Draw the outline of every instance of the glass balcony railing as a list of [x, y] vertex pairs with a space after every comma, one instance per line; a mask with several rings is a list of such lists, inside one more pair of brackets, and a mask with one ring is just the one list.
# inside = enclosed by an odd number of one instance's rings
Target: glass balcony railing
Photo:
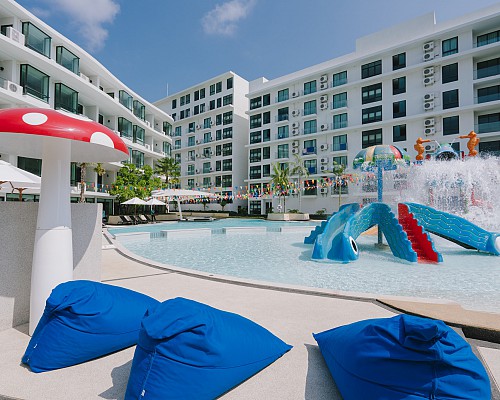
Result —
[[475, 130], [478, 134], [494, 132], [500, 132], [500, 121], [494, 121], [496, 122], [484, 123], [480, 123], [475, 126]]
[[495, 65], [487, 67], [475, 70], [475, 75], [476, 79], [481, 79], [487, 77], [498, 75], [500, 75], [500, 65]]
[[487, 102], [490, 102], [500, 100], [500, 93], [495, 93], [491, 94], [479, 96], [476, 98], [476, 102], [479, 104]]

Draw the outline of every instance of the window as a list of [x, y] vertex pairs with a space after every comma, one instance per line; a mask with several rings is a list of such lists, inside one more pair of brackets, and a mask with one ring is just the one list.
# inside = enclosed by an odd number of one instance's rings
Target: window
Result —
[[250, 129], [252, 129], [257, 128], [262, 126], [262, 114], [258, 114], [256, 115], [250, 116]]
[[477, 63], [477, 78], [479, 79], [500, 74], [500, 58], [496, 58], [494, 59], [493, 59]]
[[211, 117], [207, 117], [209, 118], [205, 118], [204, 121], [203, 128], [206, 129], [210, 128], [212, 124], [211, 119]]
[[188, 136], [188, 141], [187, 145], [190, 146], [194, 146], [195, 144], [195, 136], [190, 136], [189, 138]]
[[267, 142], [271, 140], [271, 133], [270, 129], [266, 129], [262, 131], [263, 135], [263, 142]]
[[271, 115], [270, 111], [263, 113], [262, 122], [264, 124], [269, 124], [271, 121]]
[[312, 134], [317, 132], [317, 122], [315, 119], [313, 120], [304, 121], [304, 134]]
[[305, 95], [317, 92], [316, 81], [315, 79], [314, 81], [312, 81], [304, 83], [304, 95]]
[[487, 102], [500, 100], [500, 85], [494, 85], [496, 86], [492, 86], [484, 88], [478, 89], [478, 103], [482, 103]]
[[173, 99], [172, 102], [172, 107], [170, 108], [175, 109], [176, 109], [177, 105], [177, 99]]
[[377, 106], [375, 107], [368, 108], [362, 110], [362, 124], [377, 122], [382, 120], [382, 106]]
[[234, 95], [230, 94], [223, 97], [223, 106], [232, 105], [233, 103], [233, 96]]
[[194, 101], [198, 101], [200, 97], [199, 96], [200, 92], [199, 94], [199, 90], [196, 90], [194, 93]]
[[216, 85], [216, 93], [220, 93], [222, 90], [222, 82], [217, 82]]
[[348, 126], [348, 114], [346, 113], [341, 113], [343, 114], [338, 114], [333, 116], [333, 129], [340, 129], [344, 128]]
[[54, 109], [62, 109], [68, 111], [72, 113], [77, 113], [78, 103], [78, 92], [77, 92], [65, 85], [61, 83], [55, 83], [55, 88]]
[[41, 30], [31, 23], [29, 22], [22, 22], [22, 32], [25, 36], [25, 45], [29, 48], [49, 58], [50, 58], [51, 38]]
[[32, 173], [36, 175], [41, 176], [41, 173], [42, 163], [41, 159], [29, 158], [18, 156], [18, 160], [17, 164], [18, 168], [19, 168]]
[[458, 37], [448, 39], [442, 41], [442, 57], [454, 54], [458, 52]]
[[347, 71], [343, 71], [338, 73], [333, 74], [333, 79], [332, 86], [335, 87], [343, 85], [347, 83]]
[[289, 108], [287, 107], [279, 109], [278, 110], [278, 116], [277, 120], [280, 121], [287, 121], [289, 118]]
[[477, 133], [481, 133], [496, 132], [500, 131], [500, 113], [493, 113], [491, 114], [482, 115], [478, 116], [478, 126]]
[[362, 104], [365, 104], [382, 100], [382, 83], [378, 83], [373, 85], [363, 87], [362, 90]]
[[120, 90], [119, 93], [119, 103], [121, 104], [128, 109], [132, 111], [133, 109], [133, 97], [125, 91], [124, 90]]
[[222, 161], [222, 171], [232, 171], [232, 159], [225, 159], [223, 160]]
[[263, 147], [262, 150], [262, 159], [270, 159], [270, 148], [268, 145], [267, 147]]
[[[346, 166], [348, 165], [347, 160], [347, 156], [335, 156], [337, 157], [332, 157], [332, 161], [333, 165], [342, 165]], [[347, 193], [345, 192], [343, 191], [343, 193]]]
[[175, 137], [180, 136], [181, 136], [182, 132], [182, 130], [181, 126], [176, 126], [178, 127], [175, 127], [174, 135]]
[[227, 78], [226, 83], [226, 89], [228, 90], [233, 88], [233, 77], [229, 77], [231, 78]]
[[447, 109], [457, 107], [459, 106], [459, 94], [458, 89], [453, 89], [455, 90], [446, 91], [442, 93], [443, 99], [443, 109]]
[[363, 131], [362, 134], [362, 147], [363, 149], [374, 145], [382, 144], [382, 129], [373, 129], [375, 130]]
[[393, 95], [401, 94], [406, 92], [406, 77], [401, 77], [393, 79], [392, 84], [393, 91]]
[[205, 104], [203, 103], [199, 105], [200, 109], [200, 113], [206, 112], [205, 111]]
[[316, 159], [313, 159], [309, 160], [305, 160], [304, 163], [304, 167], [308, 170], [309, 174], [316, 174], [317, 172], [317, 161]]
[[394, 55], [392, 58], [393, 71], [394, 70], [396, 70], [407, 67], [406, 66], [406, 53], [399, 53], [401, 54]]
[[203, 187], [206, 188], [210, 188], [208, 187], [212, 186], [211, 178], [209, 177], [204, 177], [203, 180]]
[[288, 144], [284, 144], [282, 145], [278, 145], [277, 150], [277, 157], [278, 159], [283, 158], [288, 158], [289, 156], [289, 146]]
[[79, 58], [71, 52], [62, 46], [56, 46], [56, 62], [74, 73], [78, 75], [80, 74], [79, 65]]
[[480, 142], [479, 145], [479, 152], [483, 154], [489, 154], [497, 156], [497, 157], [500, 156], [500, 140], [495, 140], [497, 141], [484, 142]]
[[217, 104], [217, 108], [220, 108], [222, 105], [222, 100], [223, 99], [219, 98], [216, 100]]
[[282, 126], [278, 127], [278, 139], [282, 139], [290, 137], [289, 136], [289, 125], [284, 125], [286, 126]]
[[344, 108], [342, 107], [347, 107], [347, 92], [342, 92], [344, 93], [335, 94], [333, 97], [333, 101], [332, 105], [333, 109]]
[[172, 136], [172, 126], [169, 122], [165, 121], [164, 121], [162, 125], [162, 129], [165, 135], [170, 136]]
[[144, 121], [145, 119], [145, 105], [140, 102], [141, 101], [135, 100], [133, 102], [133, 114], [140, 119]]
[[271, 171], [270, 164], [264, 164], [266, 165], [262, 165], [262, 177], [270, 177], [271, 175]]
[[393, 102], [393, 118], [398, 118], [407, 116], [406, 115], [406, 100], [401, 100], [403, 101]]
[[337, 136], [334, 136], [333, 139], [332, 147], [332, 151], [338, 151], [347, 150], [347, 135], [341, 135]]
[[222, 114], [217, 114], [215, 120], [216, 118], [215, 122], [216, 126], [218, 126], [222, 124]]
[[133, 126], [132, 122], [122, 117], [118, 117], [118, 130], [120, 133], [120, 137], [122, 137], [126, 138], [130, 140], [133, 140]]
[[205, 134], [204, 132], [203, 139], [203, 143], [210, 143], [212, 141], [212, 137], [210, 132], [206, 132]]
[[448, 65], [442, 66], [442, 84], [451, 82], [458, 81], [458, 63], [454, 63]]
[[393, 126], [393, 142], [405, 141], [406, 139], [406, 125], [404, 124], [400, 125]]
[[24, 89], [24, 93], [32, 96], [44, 101], [48, 103], [49, 99], [49, 76], [45, 74], [39, 70], [26, 64], [22, 64], [20, 70], [21, 68], [20, 84]]
[[163, 142], [163, 152], [164, 152], [166, 156], [171, 157], [171, 153], [172, 147], [170, 143], [168, 142]]
[[261, 177], [261, 166], [250, 166], [249, 173], [249, 178], [252, 179], [260, 179]]
[[210, 95], [214, 95], [215, 93], [215, 84], [211, 84], [209, 88], [209, 93]]
[[144, 166], [144, 153], [141, 152], [137, 150], [132, 150], [132, 163], [138, 168], [143, 168]]
[[316, 148], [316, 139], [313, 139], [309, 140], [305, 140], [303, 143], [304, 148], [303, 150], [303, 154], [307, 155], [310, 154], [315, 154], [317, 153]]
[[499, 30], [492, 32], [478, 36], [477, 39], [477, 47], [483, 46], [486, 45], [500, 41], [500, 30]]
[[365, 64], [361, 66], [361, 71], [362, 79], [365, 79], [373, 76], [380, 75], [382, 72], [382, 60], [378, 60], [373, 62]]
[[270, 94], [267, 94], [262, 96], [262, 102], [263, 106], [267, 106], [270, 105]]
[[249, 153], [249, 162], [251, 163], [256, 162], [260, 162], [261, 160], [261, 149], [259, 148], [257, 149], [251, 149]]
[[203, 89], [200, 89], [200, 99], [206, 98], [205, 97], [205, 88], [201, 88]]
[[222, 139], [222, 131], [221, 129], [217, 129], [216, 132], [216, 139], [217, 141]]
[[216, 156], [221, 156], [222, 152], [222, 147], [221, 145], [217, 145], [216, 148]]
[[304, 183], [304, 193], [303, 191], [304, 196], [318, 195], [317, 194], [317, 189], [316, 182], [313, 180], [305, 180]]
[[227, 128], [224, 128], [223, 130], [223, 134], [222, 138], [225, 139], [232, 138], [233, 136], [233, 128], [231, 127]]
[[261, 131], [258, 131], [254, 132], [250, 132], [250, 141], [249, 139], [250, 144], [259, 143], [260, 143], [262, 139], [261, 138]]
[[190, 150], [189, 152], [188, 150], [187, 156], [187, 160], [190, 161], [195, 161], [195, 150]]
[[134, 143], [138, 143], [144, 145], [145, 137], [145, 131], [142, 127], [135, 125], [133, 127], [133, 141]]
[[180, 99], [180, 106], [186, 105], [185, 104], [185, 96], [181, 96]]
[[289, 99], [289, 88], [278, 91], [278, 97], [277, 101], [280, 102], [285, 101]]
[[222, 156], [231, 156], [232, 154], [232, 143], [226, 143], [222, 145]]
[[[187, 166], [187, 175], [194, 175], [195, 171], [194, 166], [194, 164], [190, 164], [188, 165]], [[193, 186], [194, 184], [194, 179], [193, 181]]]
[[185, 97], [186, 101], [185, 99], [185, 103], [186, 105], [190, 103], [190, 94], [186, 94]]
[[444, 117], [442, 121], [443, 123], [443, 135], [455, 135], [459, 134], [459, 116], [453, 116], [449, 117]]
[[317, 113], [316, 106], [316, 100], [312, 100], [304, 103], [304, 115], [310, 115], [315, 114]]
[[230, 111], [223, 114], [223, 125], [227, 125], [232, 123], [233, 121], [233, 113], [234, 112]]
[[261, 107], [262, 105], [262, 97], [260, 96], [258, 97], [252, 98], [250, 101], [250, 110], [256, 109]]

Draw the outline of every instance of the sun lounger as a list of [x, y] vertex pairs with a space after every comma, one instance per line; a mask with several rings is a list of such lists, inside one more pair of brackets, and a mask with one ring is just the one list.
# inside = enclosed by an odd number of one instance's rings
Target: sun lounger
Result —
[[120, 215], [120, 218], [122, 222], [122, 224], [133, 224], [133, 221], [127, 216]]
[[141, 223], [147, 223], [150, 221], [143, 215], [138, 215], [137, 218], [140, 224]]

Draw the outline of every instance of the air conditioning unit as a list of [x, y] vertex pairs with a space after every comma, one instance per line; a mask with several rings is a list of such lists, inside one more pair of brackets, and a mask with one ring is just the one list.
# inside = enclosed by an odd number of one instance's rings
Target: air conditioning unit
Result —
[[329, 130], [328, 129], [328, 124], [321, 124], [320, 126], [320, 130], [323, 131]]
[[147, 150], [151, 150], [149, 149], [151, 148], [149, 144], [146, 144], [144, 145]]
[[214, 121], [210, 121], [210, 126], [213, 126], [215, 124]]
[[328, 81], [328, 76], [329, 75], [325, 74], [321, 76], [320, 79], [320, 83], [324, 83]]
[[435, 56], [434, 52], [428, 52], [430, 53], [425, 53], [423, 57], [424, 62], [425, 61], [428, 61], [433, 60]]
[[321, 146], [320, 144], [320, 148], [323, 152], [324, 151], [328, 150], [328, 144], [322, 144]]
[[149, 127], [151, 127], [151, 125], [150, 121], [145, 121], [146, 125]]
[[431, 41], [426, 43], [423, 45], [423, 51], [426, 52], [432, 51], [434, 48], [434, 43], [435, 42]]
[[196, 169], [195, 172], [197, 174], [201, 171], [198, 169]]
[[292, 148], [291, 152], [293, 153], [291, 154], [298, 154], [299, 153], [299, 149], [297, 148]]
[[292, 112], [292, 116], [295, 117], [299, 116], [300, 115], [300, 111], [298, 110], [293, 110]]
[[196, 140], [196, 144], [200, 144], [201, 142], [201, 140]]
[[9, 81], [5, 81], [5, 89], [11, 92], [18, 94], [23, 94], [23, 87], [13, 82]]
[[324, 83], [320, 83], [320, 90], [323, 90], [328, 89], [328, 83], [326, 82]]
[[328, 170], [328, 167], [325, 165], [321, 165], [320, 167], [320, 171], [324, 172]]
[[213, 167], [210, 167], [209, 170], [211, 172], [213, 172]]
[[434, 135], [436, 131], [434, 127], [428, 127], [430, 128], [425, 128], [424, 132], [426, 136], [430, 136]]
[[295, 136], [299, 135], [300, 133], [299, 129], [293, 129], [292, 131], [292, 135]]
[[435, 97], [434, 93], [429, 93], [424, 95], [424, 101], [430, 101], [434, 100]]
[[436, 149], [436, 143], [427, 143], [424, 148], [425, 148], [426, 153], [427, 152], [434, 152]]
[[200, 125], [196, 125], [196, 129], [199, 130], [203, 127]]
[[434, 77], [430, 76], [432, 77], [427, 77], [423, 79], [423, 82], [424, 86], [429, 86], [433, 84], [434, 84], [435, 80], [434, 81]]
[[430, 76], [434, 74], [434, 67], [428, 67], [423, 70], [423, 73], [424, 77]]
[[82, 73], [80, 73], [80, 77], [87, 82], [90, 83], [90, 78], [84, 74]]
[[200, 155], [198, 152], [196, 155], [196, 158], [199, 158], [200, 156]]
[[17, 30], [12, 27], [7, 27], [6, 32], [6, 36], [10, 38], [12, 40], [23, 45], [25, 44], [25, 37], [21, 32]]
[[321, 158], [320, 162], [322, 163], [320, 164], [327, 164], [329, 162], [328, 157], [323, 157], [325, 158]]
[[327, 194], [328, 192], [328, 188], [320, 188], [320, 193], [323, 194]]
[[431, 118], [424, 120], [424, 126], [427, 127], [433, 127], [435, 124], [435, 120], [434, 118]]
[[434, 102], [428, 102], [424, 103], [424, 110], [429, 111], [429, 110], [433, 110], [434, 108]]
[[210, 155], [212, 156], [214, 154], [213, 151], [210, 151], [209, 154]]
[[294, 140], [292, 143], [293, 148], [294, 147], [298, 147], [299, 146], [299, 142], [298, 140]]
[[299, 128], [300, 125], [299, 122], [293, 122], [292, 125], [292, 129], [296, 129]]
[[328, 110], [328, 103], [321, 103], [320, 106], [320, 110]]
[[327, 102], [328, 100], [328, 95], [322, 95], [320, 98], [320, 102], [323, 103]]
[[299, 95], [301, 94], [297, 91], [293, 92], [292, 91], [292, 96], [293, 98], [301, 96]]

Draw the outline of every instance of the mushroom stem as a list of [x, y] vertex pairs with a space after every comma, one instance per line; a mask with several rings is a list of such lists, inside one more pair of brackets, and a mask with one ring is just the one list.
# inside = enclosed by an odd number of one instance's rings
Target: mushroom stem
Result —
[[73, 279], [73, 255], [71, 221], [70, 186], [70, 170], [71, 142], [63, 139], [48, 138], [44, 140], [42, 162], [42, 174], [41, 187], [36, 229], [31, 280], [30, 313], [29, 334], [33, 333], [44, 311], [45, 303], [51, 292], [58, 284], [69, 281]]

